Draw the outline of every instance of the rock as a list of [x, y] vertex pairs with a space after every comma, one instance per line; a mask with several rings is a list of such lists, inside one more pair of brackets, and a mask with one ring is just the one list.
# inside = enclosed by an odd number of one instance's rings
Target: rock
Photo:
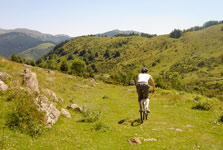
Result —
[[69, 111], [63, 108], [61, 110], [61, 114], [62, 114], [68, 118], [71, 118], [71, 114], [68, 112]]
[[83, 109], [76, 104], [71, 104], [66, 107], [69, 109], [74, 109], [72, 110], [80, 111], [81, 113], [82, 110]]
[[75, 84], [76, 87], [83, 88], [90, 88], [90, 86], [89, 85], [85, 85]]
[[184, 127], [190, 128], [194, 127], [190, 124], [188, 124]]
[[154, 138], [150, 138], [148, 139], [144, 139], [144, 142], [151, 141], [151, 142], [156, 141], [158, 140]]
[[134, 138], [133, 138], [127, 141], [130, 143], [142, 144], [141, 143], [140, 138], [136, 137]]
[[46, 94], [50, 96], [50, 98], [51, 98], [58, 101], [58, 99], [56, 95], [52, 90], [48, 89], [42, 89], [42, 91]]
[[12, 79], [11, 78], [11, 77], [8, 73], [2, 72], [0, 72], [0, 80], [4, 81]]
[[51, 70], [46, 69], [46, 72], [53, 75], [55, 74], [55, 72]]
[[129, 85], [135, 85], [135, 81], [133, 80], [132, 79], [129, 83]]
[[30, 68], [32, 68], [32, 66], [31, 65], [23, 64], [23, 66]]
[[179, 132], [183, 132], [185, 130], [178, 128], [174, 129]]
[[0, 91], [5, 91], [9, 88], [8, 87], [4, 82], [0, 80]]
[[47, 80], [49, 81], [54, 82], [55, 78], [56, 77], [48, 77]]
[[54, 123], [56, 123], [60, 115], [60, 111], [58, 111], [54, 103], [50, 102], [47, 97], [40, 95], [36, 98], [35, 102], [36, 104], [39, 108], [39, 110], [45, 112], [46, 122], [48, 128], [51, 128]]
[[59, 98], [57, 99], [61, 102], [64, 102], [64, 99], [63, 98]]
[[37, 80], [36, 73], [31, 72], [31, 70], [27, 68], [24, 70], [23, 83], [24, 85], [33, 91], [39, 93], [38, 81]]

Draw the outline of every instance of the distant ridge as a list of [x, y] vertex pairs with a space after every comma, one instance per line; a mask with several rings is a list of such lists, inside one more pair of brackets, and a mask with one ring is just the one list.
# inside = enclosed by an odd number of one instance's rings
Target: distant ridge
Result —
[[103, 33], [96, 34], [96, 36], [106, 36], [110, 37], [120, 34], [128, 34], [132, 33], [136, 34], [140, 34], [140, 32], [132, 30], [123, 31], [118, 29], [114, 29], [114, 30]]
[[0, 29], [0, 35], [3, 34], [7, 33], [16, 32], [23, 33], [29, 36], [37, 39], [43, 41], [52, 42], [56, 44], [57, 44], [64, 41], [71, 39], [71, 37], [67, 35], [54, 35], [56, 36], [49, 34], [45, 34], [35, 30], [32, 30], [24, 28], [18, 28], [16, 29], [8, 29], [10, 30], [4, 29]]

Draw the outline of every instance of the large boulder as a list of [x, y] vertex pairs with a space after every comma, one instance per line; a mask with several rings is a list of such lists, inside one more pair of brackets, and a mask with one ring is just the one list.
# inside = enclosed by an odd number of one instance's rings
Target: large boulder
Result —
[[55, 93], [56, 92], [51, 91], [53, 90], [47, 89], [42, 89], [43, 92], [49, 96], [50, 96], [50, 98], [55, 100], [58, 101], [58, 99]]
[[0, 91], [5, 91], [9, 88], [8, 87], [4, 82], [0, 80]]
[[54, 123], [56, 123], [60, 115], [60, 111], [58, 110], [57, 109], [55, 104], [49, 101], [47, 97], [40, 95], [36, 98], [35, 102], [37, 105], [40, 111], [41, 111], [45, 112], [46, 116], [45, 115], [46, 119], [46, 123], [48, 128], [51, 128]]
[[27, 68], [24, 70], [23, 83], [24, 85], [33, 91], [37, 93], [39, 93], [38, 81], [37, 80], [36, 73], [32, 72], [31, 71], [31, 70]]
[[68, 118], [71, 118], [71, 115], [68, 110], [67, 110], [63, 108], [61, 110], [61, 114], [62, 114]]

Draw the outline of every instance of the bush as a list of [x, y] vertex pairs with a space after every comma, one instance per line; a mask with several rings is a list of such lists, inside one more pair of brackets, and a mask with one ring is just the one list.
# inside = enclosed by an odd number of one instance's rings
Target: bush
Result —
[[29, 94], [29, 93], [22, 90], [14, 90], [10, 95], [10, 99], [14, 102], [13, 106], [14, 108], [13, 109], [14, 111], [9, 114], [8, 113], [7, 126], [8, 126], [13, 129], [14, 128], [26, 133], [30, 135], [31, 136], [35, 136], [41, 134], [42, 132], [45, 128], [45, 116], [44, 112], [40, 112], [34, 102], [34, 95]]
[[223, 122], [223, 113], [220, 117], [219, 121], [222, 122]]
[[100, 119], [102, 116], [102, 112], [98, 110], [90, 108], [84, 107], [83, 108], [83, 112], [82, 113], [84, 117], [84, 120], [82, 121], [87, 122], [95, 122], [99, 120], [100, 120]]
[[103, 123], [104, 122], [99, 121], [95, 123], [93, 130], [96, 131], [106, 132], [106, 131], [110, 130], [110, 127]]
[[213, 106], [213, 101], [212, 103], [211, 99], [206, 98], [198, 96], [196, 98], [195, 96], [194, 102], [194, 106], [193, 104], [192, 109], [205, 110], [206, 111], [210, 110]]
[[84, 72], [85, 72], [87, 67], [86, 68], [86, 64], [85, 61], [82, 60], [77, 58], [77, 59], [74, 60], [71, 67], [71, 71], [74, 75], [75, 74], [79, 76], [83, 76]]
[[175, 30], [171, 32], [170, 35], [171, 38], [180, 38], [181, 34], [182, 36], [182, 31], [178, 29], [173, 29]]

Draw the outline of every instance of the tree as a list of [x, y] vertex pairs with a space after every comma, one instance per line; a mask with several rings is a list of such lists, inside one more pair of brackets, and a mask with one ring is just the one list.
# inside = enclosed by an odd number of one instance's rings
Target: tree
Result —
[[104, 52], [104, 57], [107, 58], [111, 57], [110, 56], [110, 54], [108, 50], [106, 50], [105, 54]]
[[23, 62], [20, 56], [17, 56], [17, 55], [13, 53], [11, 57], [11, 60], [16, 62], [21, 63]]
[[81, 76], [83, 76], [83, 74], [86, 70], [86, 65], [85, 61], [82, 60], [77, 58], [77, 59], [74, 60], [71, 67], [71, 72], [74, 74]]
[[181, 77], [179, 73], [178, 72], [174, 72], [170, 75], [169, 79], [170, 77], [170, 80], [172, 88], [176, 89], [177, 90], [182, 90], [183, 86], [181, 81]]
[[118, 51], [116, 51], [114, 56], [112, 57], [115, 58], [116, 58], [120, 56], [120, 52]]
[[30, 62], [30, 65], [35, 66], [37, 65], [35, 63], [32, 59]]
[[182, 31], [178, 29], [173, 29], [175, 30], [171, 32], [170, 35], [171, 38], [180, 38], [181, 34], [182, 36]]
[[68, 65], [66, 60], [64, 60], [61, 62], [60, 69], [62, 72], [67, 72], [68, 70]]

